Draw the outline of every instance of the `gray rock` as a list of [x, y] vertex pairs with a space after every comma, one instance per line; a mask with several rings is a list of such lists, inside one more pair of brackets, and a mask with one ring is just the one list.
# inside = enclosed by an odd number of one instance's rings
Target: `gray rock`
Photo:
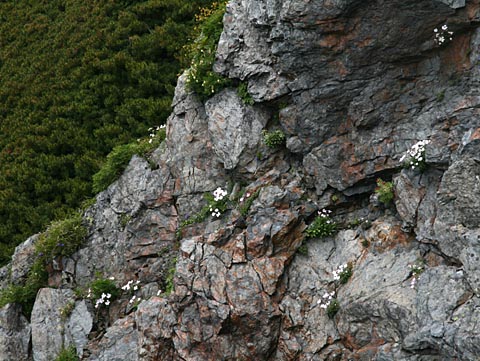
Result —
[[216, 95], [206, 102], [205, 107], [206, 113], [208, 117], [208, 129], [215, 154], [220, 158], [224, 165], [225, 169], [233, 169], [240, 163], [244, 166], [256, 158], [256, 149], [262, 137], [262, 130], [266, 125], [268, 118], [268, 114], [260, 109], [245, 105], [234, 90], [228, 89]]
[[12, 257], [11, 268], [11, 282], [16, 284], [20, 281], [26, 277], [34, 261], [35, 253], [35, 244], [39, 237], [39, 234], [37, 234], [28, 238], [26, 241], [15, 248], [15, 251]]
[[71, 345], [75, 347], [79, 356], [83, 355], [83, 348], [87, 343], [89, 334], [92, 328], [93, 322], [93, 316], [88, 310], [84, 301], [75, 302], [74, 293], [68, 289], [60, 289], [42, 288], [38, 294], [32, 312], [31, 320], [32, 336], [32, 345], [33, 359], [36, 361], [50, 361], [56, 358], [62, 348], [67, 348]]
[[136, 329], [134, 317], [130, 316], [116, 321], [107, 331], [98, 344], [87, 348], [91, 351], [91, 355], [86, 359], [92, 361], [135, 361], [139, 360], [139, 354], [137, 346], [138, 338], [138, 333]]
[[15, 304], [9, 304], [0, 309], [0, 360], [8, 361], [10, 360], [27, 361], [31, 359], [30, 348], [30, 342], [31, 330], [30, 325], [25, 317], [22, 315], [20, 306]]

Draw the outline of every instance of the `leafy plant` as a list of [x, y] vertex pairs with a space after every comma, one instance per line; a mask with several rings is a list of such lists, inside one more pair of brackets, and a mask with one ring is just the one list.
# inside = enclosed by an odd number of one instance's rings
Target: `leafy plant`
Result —
[[189, 69], [187, 73], [187, 85], [189, 89], [197, 94], [203, 100], [207, 99], [217, 92], [230, 84], [230, 80], [214, 72], [213, 67], [218, 42], [223, 29], [223, 17], [226, 6], [226, 1], [222, 1], [212, 3], [211, 7], [203, 8], [197, 18], [197, 26], [194, 30], [198, 35], [193, 43], [185, 47], [186, 57], [190, 60]]
[[97, 276], [97, 277], [90, 285], [88, 295], [87, 297], [97, 300], [105, 298], [101, 296], [104, 294], [109, 294], [112, 296], [108, 298], [112, 301], [116, 299], [120, 296], [121, 290], [118, 288], [113, 280]]
[[385, 205], [389, 205], [392, 201], [394, 199], [393, 184], [392, 182], [388, 182], [384, 181], [380, 178], [378, 178], [376, 182], [377, 186], [375, 189], [375, 193], [377, 196], [379, 201]]
[[342, 284], [346, 284], [352, 275], [353, 273], [353, 269], [352, 264], [348, 263], [340, 266], [337, 270], [333, 272], [333, 277], [335, 281], [339, 281]]
[[249, 212], [251, 206], [259, 194], [261, 189], [260, 188], [255, 191], [255, 192], [251, 194], [247, 192], [242, 195], [239, 200], [238, 207], [239, 210], [241, 215], [245, 217]]
[[79, 359], [76, 350], [75, 346], [71, 346], [67, 348], [63, 347], [62, 348], [59, 354], [55, 360], [56, 361], [78, 361]]
[[306, 230], [306, 234], [308, 238], [326, 237], [331, 236], [336, 233], [337, 229], [337, 224], [330, 218], [331, 211], [323, 209], [318, 212], [318, 216], [315, 219], [312, 224], [310, 224]]
[[75, 301], [70, 301], [60, 310], [60, 314], [62, 319], [65, 320], [70, 316], [73, 311], [75, 307]]
[[332, 319], [333, 319], [340, 309], [340, 304], [338, 300], [333, 298], [326, 309], [326, 312], [329, 318]]
[[285, 134], [280, 130], [277, 130], [269, 132], [265, 130], [263, 132], [264, 143], [270, 148], [275, 148], [280, 146], [284, 144], [286, 140]]
[[243, 82], [238, 86], [237, 92], [239, 96], [242, 100], [244, 104], [248, 105], [252, 105], [255, 103], [252, 97], [249, 93], [247, 89], [247, 84]]
[[44, 287], [47, 285], [48, 275], [43, 264], [38, 258], [32, 266], [28, 274], [27, 278], [23, 284], [11, 284], [0, 291], [0, 308], [3, 307], [9, 303], [16, 303], [21, 305], [23, 314], [29, 319], [31, 314], [37, 293], [39, 289]]

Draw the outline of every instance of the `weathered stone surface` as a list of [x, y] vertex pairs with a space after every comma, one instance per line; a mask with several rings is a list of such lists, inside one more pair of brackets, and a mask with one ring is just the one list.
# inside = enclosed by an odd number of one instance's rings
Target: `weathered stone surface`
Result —
[[88, 310], [84, 301], [75, 302], [74, 292], [68, 289], [60, 289], [42, 288], [38, 294], [33, 309], [31, 318], [33, 359], [36, 361], [50, 361], [56, 358], [62, 348], [67, 348], [71, 345], [75, 346], [78, 356], [83, 355], [83, 349], [88, 340], [87, 337], [92, 328], [93, 322], [93, 316]]
[[11, 268], [11, 282], [17, 284], [20, 280], [24, 279], [27, 275], [34, 261], [35, 253], [35, 244], [38, 239], [39, 235], [30, 236], [26, 241], [15, 248], [15, 251], [12, 257]]
[[21, 306], [13, 304], [9, 304], [0, 309], [0, 360], [9, 361], [7, 360], [26, 361], [31, 360], [30, 347], [30, 342], [31, 330], [30, 325], [25, 317], [21, 313]]
[[236, 90], [228, 89], [216, 95], [206, 102], [205, 107], [206, 113], [208, 117], [208, 129], [213, 147], [214, 151], [224, 164], [225, 169], [233, 169], [240, 163], [244, 166], [256, 159], [256, 149], [262, 137], [262, 130], [266, 125], [268, 118], [268, 113], [264, 110], [245, 105], [239, 97]]
[[136, 331], [135, 321], [133, 315], [125, 318], [117, 320], [107, 331], [98, 344], [87, 347], [91, 351], [91, 355], [86, 359], [92, 361], [135, 361], [139, 360], [139, 354], [137, 346], [138, 338], [138, 334]]

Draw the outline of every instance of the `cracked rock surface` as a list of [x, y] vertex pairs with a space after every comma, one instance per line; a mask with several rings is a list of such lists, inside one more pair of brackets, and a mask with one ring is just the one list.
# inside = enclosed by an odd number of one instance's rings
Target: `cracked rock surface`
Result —
[[[52, 288], [39, 290], [30, 324], [13, 304], [0, 310], [0, 346], [0, 359], [36, 360], [51, 359], [63, 345], [74, 345], [82, 360], [286, 360], [466, 360], [480, 359], [480, 217], [480, 67], [479, 1], [452, 0], [328, 0], [232, 0], [228, 2], [214, 70], [236, 81], [244, 82], [255, 104], [245, 105], [234, 88], [225, 88], [203, 103], [185, 87], [186, 75], [179, 77], [165, 141], [147, 160], [135, 155], [122, 176], [97, 198], [83, 216], [89, 231], [85, 246], [72, 256], [56, 260], [49, 274]], [[131, 303], [132, 294], [124, 293], [107, 308], [94, 309], [94, 300], [75, 295], [72, 289], [87, 288], [97, 276], [114, 277], [118, 287], [133, 279], [143, 286]], [[12, 264], [0, 270], [0, 285], [23, 281], [32, 261], [33, 237], [17, 248]], [[338, 227], [329, 237], [306, 238], [305, 230], [325, 207]], [[228, 202], [218, 217], [206, 211], [203, 217], [195, 218], [208, 203], [204, 196], [219, 187], [228, 191]], [[422, 159], [426, 169], [404, 167], [400, 159], [411, 146], [422, 140], [430, 140]], [[392, 183], [394, 201], [384, 205], [375, 190], [378, 177]], [[265, 144], [262, 132], [278, 129], [286, 135], [285, 144], [272, 149]], [[453, 32], [452, 41], [436, 44], [434, 29], [446, 24]], [[340, 266], [350, 268], [352, 275], [341, 283], [335, 275]], [[61, 319], [58, 312], [73, 301], [72, 315]], [[326, 307], [330, 295], [339, 306], [335, 313]]]

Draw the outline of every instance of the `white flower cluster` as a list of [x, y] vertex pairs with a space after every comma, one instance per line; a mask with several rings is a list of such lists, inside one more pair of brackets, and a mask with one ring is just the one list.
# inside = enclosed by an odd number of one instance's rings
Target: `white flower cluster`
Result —
[[[140, 288], [140, 282], [141, 281], [137, 280], [136, 281], [130, 280], [125, 285], [120, 288], [125, 291], [130, 291], [134, 292], [139, 290]], [[129, 302], [130, 304], [134, 302], [140, 302], [141, 300], [142, 299], [134, 294], [130, 300]]]
[[333, 271], [333, 279], [336, 281], [340, 280], [341, 273], [345, 271], [348, 267], [348, 264], [343, 264], [338, 267], [337, 270]]
[[408, 265], [408, 267], [411, 271], [412, 275], [412, 278], [410, 282], [410, 288], [414, 289], [417, 281], [421, 273], [423, 272], [424, 268], [421, 266], [415, 264], [411, 265], [412, 264]]
[[327, 219], [326, 222], [328, 224], [329, 224], [333, 221], [331, 220], [330, 219], [330, 215], [332, 212], [331, 210], [323, 209], [319, 211], [318, 210], [318, 215], [323, 218]]
[[217, 208], [210, 207], [210, 209], [209, 209], [211, 213], [212, 217], [216, 217], [219, 218], [221, 214], [220, 210]]
[[333, 292], [326, 292], [317, 302], [320, 306], [320, 308], [325, 309], [327, 309], [330, 304], [335, 297], [335, 291], [331, 291]]
[[222, 189], [223, 188], [219, 187], [213, 192], [214, 200], [214, 201], [218, 201], [223, 200], [223, 198], [227, 195], [227, 191]]
[[101, 304], [105, 304], [107, 307], [110, 303], [111, 294], [109, 293], [102, 293], [101, 297], [98, 299], [97, 299], [95, 304], [95, 308], [98, 308]]
[[442, 45], [446, 40], [452, 41], [453, 32], [452, 31], [448, 31], [448, 27], [445, 23], [440, 29], [436, 28], [434, 30], [435, 38], [434, 40], [438, 45]]
[[399, 160], [401, 163], [406, 162], [407, 166], [411, 167], [412, 170], [420, 166], [425, 163], [425, 153], [426, 145], [430, 143], [430, 140], [423, 140], [416, 143], [409, 149], [407, 151]]
[[161, 129], [165, 128], [167, 126], [165, 125], [159, 125], [161, 126], [152, 127], [147, 130], [150, 132], [149, 137], [150, 138], [149, 141], [150, 145], [152, 143], [156, 135], [155, 131], [157, 132]]

